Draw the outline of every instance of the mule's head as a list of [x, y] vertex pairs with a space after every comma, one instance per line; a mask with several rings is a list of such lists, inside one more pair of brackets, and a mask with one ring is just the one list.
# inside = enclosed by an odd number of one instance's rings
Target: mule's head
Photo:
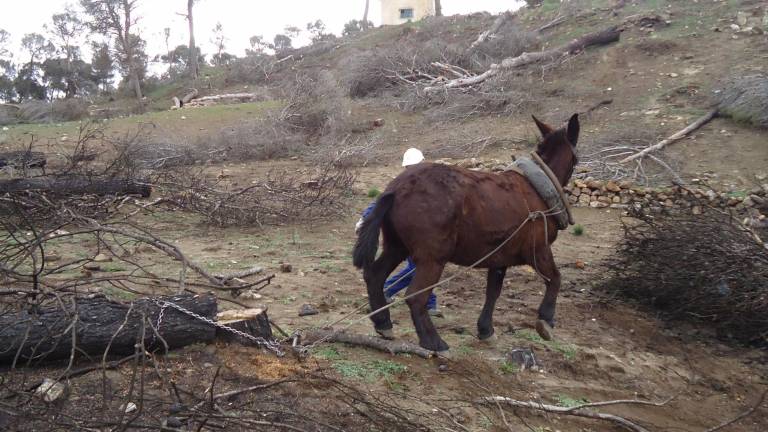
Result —
[[576, 149], [580, 128], [578, 114], [574, 114], [569, 120], [567, 124], [557, 129], [555, 129], [533, 116], [533, 119], [542, 135], [542, 138], [537, 147], [536, 152], [549, 167], [558, 178], [563, 186], [567, 184], [571, 176], [578, 161]]

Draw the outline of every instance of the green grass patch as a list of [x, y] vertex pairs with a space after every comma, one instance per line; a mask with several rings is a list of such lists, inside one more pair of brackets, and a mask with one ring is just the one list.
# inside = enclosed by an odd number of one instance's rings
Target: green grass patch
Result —
[[557, 405], [567, 408], [571, 408], [577, 406], [589, 403], [589, 400], [585, 398], [574, 398], [564, 394], [557, 394], [555, 397], [555, 401]]
[[321, 359], [332, 361], [333, 360], [341, 360], [342, 356], [336, 347], [331, 346], [327, 346], [318, 349], [312, 353], [313, 355]]
[[571, 233], [575, 236], [580, 236], [584, 234], [584, 228], [582, 225], [578, 224], [574, 225], [571, 231]]
[[374, 187], [375, 188], [370, 188], [367, 193], [367, 197], [371, 198], [375, 198], [379, 196], [381, 194], [380, 190]]
[[561, 353], [567, 361], [571, 361], [575, 359], [578, 349], [576, 346], [569, 344], [565, 344], [558, 341], [547, 341], [543, 339], [534, 331], [526, 329], [515, 332], [515, 336], [535, 343]]
[[518, 372], [519, 372], [519, 368], [517, 364], [504, 360], [499, 368], [502, 374], [514, 374]]
[[387, 360], [376, 360], [365, 362], [358, 362], [350, 360], [341, 360], [333, 363], [334, 369], [345, 378], [360, 379], [371, 382], [375, 381], [379, 379], [384, 379], [388, 380], [394, 376], [403, 374], [407, 371], [407, 367], [399, 363]]

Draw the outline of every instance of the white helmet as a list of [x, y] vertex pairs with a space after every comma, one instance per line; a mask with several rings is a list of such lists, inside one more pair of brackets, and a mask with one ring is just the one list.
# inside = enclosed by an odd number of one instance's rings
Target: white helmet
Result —
[[421, 151], [415, 148], [410, 148], [404, 153], [403, 157], [402, 166], [405, 167], [417, 164], [423, 161], [424, 157]]

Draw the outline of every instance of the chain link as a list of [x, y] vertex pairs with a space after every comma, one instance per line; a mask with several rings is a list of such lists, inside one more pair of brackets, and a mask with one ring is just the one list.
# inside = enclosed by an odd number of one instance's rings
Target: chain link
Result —
[[200, 315], [172, 302], [161, 300], [156, 300], [155, 302], [161, 309], [157, 327], [158, 333], [163, 312], [166, 307], [171, 307], [181, 312], [199, 320], [207, 323], [247, 339], [259, 345], [264, 347], [273, 352], [280, 357], [284, 356], [284, 353], [281, 348], [279, 343], [275, 340], [268, 340], [264, 338], [255, 336], [225, 325], [206, 317]]

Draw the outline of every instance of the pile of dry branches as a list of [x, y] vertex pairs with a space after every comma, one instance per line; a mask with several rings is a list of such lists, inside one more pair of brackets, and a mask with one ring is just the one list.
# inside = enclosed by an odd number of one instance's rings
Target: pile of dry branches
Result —
[[716, 95], [720, 114], [731, 117], [735, 120], [763, 128], [768, 128], [768, 75], [762, 74], [735, 76], [726, 81]]
[[766, 345], [768, 340], [768, 249], [750, 231], [729, 215], [718, 210], [702, 206], [704, 210], [701, 215], [692, 215], [685, 212], [649, 215], [640, 208], [634, 208], [631, 213], [634, 218], [624, 224], [625, 233], [616, 255], [610, 264], [611, 277], [603, 285], [605, 289], [620, 296], [633, 299], [659, 310], [670, 319], [700, 322], [715, 329], [719, 336], [744, 343]]
[[340, 165], [328, 163], [307, 175], [301, 176], [294, 171], [274, 170], [266, 175], [265, 179], [256, 180], [251, 184], [244, 187], [234, 188], [218, 180], [211, 180], [201, 173], [197, 175], [191, 175], [188, 171], [167, 173], [160, 186], [165, 195], [162, 201], [201, 215], [205, 218], [206, 222], [218, 226], [247, 225], [261, 226], [299, 222], [311, 222], [342, 214], [347, 210], [346, 200], [351, 194], [356, 175]]

